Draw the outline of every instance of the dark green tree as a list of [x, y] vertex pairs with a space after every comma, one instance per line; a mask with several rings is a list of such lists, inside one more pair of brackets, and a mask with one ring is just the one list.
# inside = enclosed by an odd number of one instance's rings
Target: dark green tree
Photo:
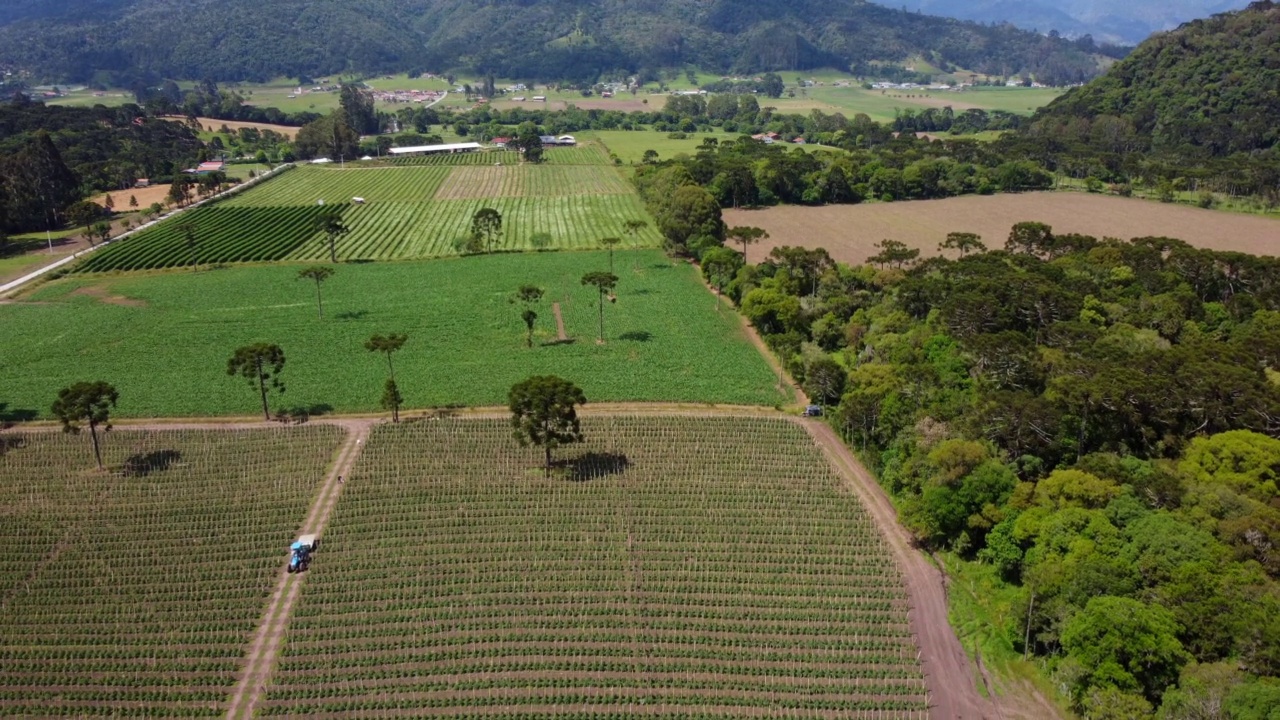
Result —
[[543, 288], [532, 285], [521, 285], [512, 301], [524, 304], [521, 316], [526, 325], [527, 331], [527, 347], [532, 347], [532, 341], [535, 322], [538, 316], [533, 306], [540, 301], [544, 294]]
[[887, 239], [874, 245], [880, 252], [867, 258], [870, 263], [898, 269], [912, 264], [919, 258], [920, 250], [909, 248], [904, 242]]
[[282, 394], [286, 390], [280, 376], [285, 363], [284, 351], [277, 344], [259, 343], [238, 348], [228, 362], [226, 371], [229, 376], [239, 375], [247, 380], [250, 386], [255, 388], [259, 391], [265, 420], [270, 420], [270, 413], [268, 403], [268, 388], [274, 389]]
[[340, 212], [333, 210], [328, 210], [317, 215], [314, 222], [316, 230], [326, 236], [332, 263], [337, 263], [336, 252], [336, 239], [347, 234], [351, 231], [344, 223]]
[[581, 282], [583, 286], [592, 285], [598, 290], [599, 313], [599, 329], [598, 342], [604, 344], [603, 317], [603, 305], [605, 297], [609, 295], [611, 301], [616, 301], [611, 292], [616, 286], [619, 278], [610, 272], [600, 271], [595, 271], [585, 274], [582, 278]]
[[492, 208], [481, 208], [475, 212], [472, 219], [471, 228], [472, 236], [483, 241], [487, 253], [492, 251], [492, 244], [494, 240], [501, 236], [503, 220], [500, 212]]
[[318, 310], [318, 316], [323, 319], [323, 309], [321, 289], [322, 283], [334, 274], [334, 270], [326, 266], [312, 266], [300, 270], [297, 275], [297, 279], [302, 280], [310, 280], [314, 282], [316, 287]]
[[742, 255], [743, 263], [747, 262], [747, 254], [748, 246], [769, 238], [768, 232], [758, 227], [744, 226], [737, 226], [729, 229], [726, 233], [726, 240], [733, 243], [742, 245], [743, 250]]
[[386, 335], [376, 334], [364, 343], [365, 349], [371, 352], [379, 352], [384, 353], [387, 359], [390, 379], [395, 379], [392, 355], [403, 347], [408, 338], [406, 334], [392, 334]]
[[99, 468], [103, 467], [97, 430], [100, 425], [105, 432], [111, 430], [110, 411], [117, 405], [118, 393], [113, 386], [103, 381], [86, 382], [82, 381], [60, 390], [56, 399], [52, 406], [52, 414], [62, 423], [63, 433], [79, 434], [82, 422], [89, 427], [95, 460]]
[[198, 271], [199, 267], [198, 256], [199, 245], [198, 242], [198, 229], [193, 221], [183, 220], [175, 228], [183, 238], [189, 254], [189, 258], [194, 271]]
[[533, 376], [513, 386], [509, 394], [509, 405], [515, 437], [522, 447], [531, 445], [543, 448], [545, 454], [544, 475], [549, 475], [552, 462], [552, 453], [555, 448], [568, 444], [583, 441], [583, 435], [577, 413], [577, 406], [587, 403], [584, 392], [570, 381], [554, 376]]
[[544, 149], [537, 126], [531, 122], [525, 122], [518, 126], [516, 136], [511, 145], [520, 153], [526, 162], [538, 163], [542, 161]]
[[350, 127], [359, 134], [366, 135], [376, 135], [379, 131], [379, 123], [374, 103], [374, 97], [372, 92], [353, 83], [342, 83], [340, 90], [340, 107]]
[[605, 237], [600, 240], [601, 245], [608, 249], [609, 253], [609, 272], [614, 272], [614, 264], [613, 259], [614, 248], [621, 242], [620, 238], [614, 237]]
[[744, 264], [743, 256], [730, 248], [719, 247], [708, 250], [702, 257], [701, 266], [704, 277], [715, 289], [718, 295], [723, 293], [726, 286], [737, 274]]
[[58, 226], [61, 211], [80, 197], [80, 181], [64, 162], [49, 133], [43, 129], [38, 129], [7, 166], [13, 169], [9, 187], [13, 195], [11, 202], [15, 206], [23, 205], [35, 208], [42, 218], [44, 227], [49, 230]]
[[939, 250], [957, 250], [963, 258], [970, 252], [984, 252], [987, 248], [981, 241], [981, 236], [975, 233], [961, 232], [951, 232], [943, 242], [939, 244]]
[[66, 217], [69, 224], [79, 227], [84, 227], [86, 236], [88, 236], [91, 225], [103, 216], [102, 208], [94, 202], [82, 200], [71, 204], [66, 209]]

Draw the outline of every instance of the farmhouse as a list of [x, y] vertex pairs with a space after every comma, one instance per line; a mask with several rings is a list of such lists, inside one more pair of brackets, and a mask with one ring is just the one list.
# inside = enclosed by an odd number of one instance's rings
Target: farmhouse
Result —
[[483, 149], [479, 143], [470, 142], [466, 143], [458, 143], [390, 148], [389, 153], [394, 156], [423, 155], [464, 152], [471, 152]]
[[200, 174], [204, 174], [223, 171], [225, 168], [225, 163], [221, 161], [200, 162], [195, 171]]
[[507, 137], [497, 137], [492, 140], [493, 146], [499, 148], [506, 148], [509, 143], [511, 142], [511, 138]]

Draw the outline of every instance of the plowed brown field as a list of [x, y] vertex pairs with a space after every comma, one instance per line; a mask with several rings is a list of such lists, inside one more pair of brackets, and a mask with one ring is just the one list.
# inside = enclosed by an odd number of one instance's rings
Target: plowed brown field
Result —
[[1026, 220], [1050, 224], [1056, 233], [1074, 233], [1126, 239], [1145, 236], [1165, 236], [1177, 238], [1200, 247], [1265, 255], [1280, 255], [1280, 220], [1259, 216], [1228, 213], [1135, 199], [1077, 193], [1037, 193], [969, 196], [939, 200], [814, 207], [785, 206], [758, 210], [725, 210], [724, 219], [729, 226], [748, 225], [765, 228], [772, 237], [749, 251], [751, 261], [762, 259], [772, 248], [784, 245], [825, 248], [838, 261], [859, 264], [878, 251], [874, 244], [888, 238], [901, 241], [927, 255], [937, 254], [937, 246], [950, 231], [977, 232], [990, 249], [1002, 248], [1012, 225]]

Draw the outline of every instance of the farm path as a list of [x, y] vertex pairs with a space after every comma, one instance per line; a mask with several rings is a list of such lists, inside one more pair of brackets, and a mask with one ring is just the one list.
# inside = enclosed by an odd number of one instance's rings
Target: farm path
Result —
[[[944, 576], [941, 570], [930, 563], [924, 553], [916, 549], [905, 528], [899, 523], [896, 511], [883, 489], [826, 422], [806, 418], [800, 422], [846, 480], [881, 530], [900, 566], [910, 599], [909, 622], [921, 652], [921, 662], [931, 702], [930, 716], [933, 720], [978, 719], [993, 719], [1005, 717], [999, 701], [985, 698], [979, 693], [970, 661], [948, 619], [948, 602]], [[1049, 718], [1057, 715], [1051, 708], [1046, 708]]]
[[557, 328], [557, 342], [566, 342], [568, 339], [561, 309], [560, 303], [556, 301], [552, 306]]
[[[306, 575], [293, 575], [283, 569], [266, 611], [251, 643], [241, 677], [231, 697], [226, 718], [252, 717], [255, 708], [269, 682], [276, 663], [276, 658], [295, 603]], [[342, 478], [347, 475], [360, 455], [372, 427], [376, 421], [367, 419], [355, 420], [332, 420], [326, 423], [342, 427], [347, 431], [347, 435], [325, 480], [298, 534], [322, 534], [344, 486]], [[160, 428], [172, 428], [163, 424]]]

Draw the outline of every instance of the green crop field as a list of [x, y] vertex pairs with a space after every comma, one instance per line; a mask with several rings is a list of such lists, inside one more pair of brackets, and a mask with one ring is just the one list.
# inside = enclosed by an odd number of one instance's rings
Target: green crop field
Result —
[[593, 131], [580, 133], [578, 137], [598, 140], [624, 163], [632, 164], [641, 162], [645, 150], [653, 150], [658, 153], [660, 159], [670, 159], [679, 153], [694, 154], [705, 138], [714, 138], [721, 142], [732, 142], [741, 135], [721, 132], [705, 133], [688, 133], [686, 139], [673, 139], [668, 136], [672, 133], [653, 131], [614, 131]]
[[336, 428], [315, 426], [244, 431], [112, 431], [103, 437], [104, 455], [111, 472], [96, 472], [88, 437], [49, 432], [0, 434], [0, 672], [0, 714], [13, 717], [153, 716], [219, 716], [283, 563], [288, 543], [303, 518], [342, 434]]
[[325, 532], [325, 544], [292, 615], [281, 657], [260, 709], [262, 715], [403, 714], [466, 717], [824, 717], [923, 718], [929, 709], [901, 577], [877, 529], [801, 427], [782, 419], [587, 417], [583, 423], [587, 444], [558, 450], [565, 469], [544, 480], [539, 450], [518, 448], [504, 420], [447, 419], [376, 428]]
[[[338, 241], [338, 257], [344, 260], [382, 260], [456, 256], [460, 240], [469, 235], [472, 215], [484, 206], [496, 209], [503, 215], [503, 234], [492, 244], [492, 250], [579, 249], [598, 247], [601, 237], [619, 237], [627, 248], [657, 247], [662, 241], [638, 195], [619, 169], [609, 166], [600, 148], [593, 146], [549, 149], [547, 164], [517, 165], [515, 153], [476, 153], [347, 164], [346, 168], [304, 165], [215, 204], [198, 209], [100, 250], [76, 268], [82, 271], [155, 269], [197, 263], [210, 264], [287, 259], [320, 260], [329, 258], [327, 239], [314, 230], [314, 218], [323, 209], [337, 209], [350, 232]], [[198, 249], [193, 255], [179, 224], [195, 223]], [[633, 235], [626, 233], [626, 221], [644, 221], [648, 226]]]
[[[719, 402], [772, 405], [782, 400], [769, 367], [744, 336], [738, 317], [729, 309], [719, 312], [691, 266], [671, 263], [660, 251], [617, 251], [617, 303], [605, 303], [605, 345], [597, 345], [597, 299], [595, 289], [580, 285], [582, 274], [610, 266], [607, 252], [502, 254], [421, 262], [342, 264], [324, 285], [325, 319], [317, 318], [314, 284], [296, 279], [299, 264], [233, 266], [214, 270], [115, 275], [76, 274], [48, 283], [16, 303], [0, 304], [0, 326], [6, 328], [0, 350], [0, 405], [46, 415], [57, 389], [79, 379], [101, 379], [116, 384], [121, 394], [118, 415], [131, 416], [253, 415], [258, 405], [255, 393], [242, 379], [225, 376], [225, 363], [235, 347], [256, 342], [280, 343], [288, 358], [284, 376], [288, 392], [272, 400], [273, 408], [331, 407], [338, 411], [375, 411], [385, 378], [385, 361], [365, 351], [361, 344], [374, 333], [406, 332], [411, 340], [395, 359], [397, 376], [409, 407], [503, 404], [510, 385], [532, 374], [555, 373], [579, 382], [591, 400]], [[547, 296], [540, 305], [535, 348], [526, 348], [520, 306], [508, 302], [517, 287], [528, 282], [546, 288]], [[557, 343], [551, 302], [560, 302], [570, 343]]]

